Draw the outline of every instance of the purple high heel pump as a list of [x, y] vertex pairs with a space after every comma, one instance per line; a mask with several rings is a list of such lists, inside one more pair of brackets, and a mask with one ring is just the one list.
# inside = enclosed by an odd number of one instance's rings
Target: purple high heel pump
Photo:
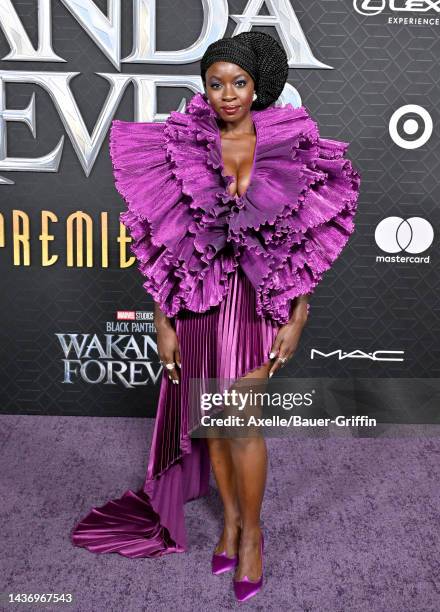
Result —
[[225, 550], [221, 553], [214, 553], [212, 557], [212, 564], [211, 562], [212, 570], [212, 574], [218, 575], [233, 569], [238, 565], [238, 553], [232, 557], [228, 557]]
[[261, 533], [260, 545], [260, 549], [262, 566], [262, 572], [260, 578], [256, 582], [252, 581], [246, 576], [241, 580], [237, 580], [233, 579], [233, 584], [235, 596], [238, 601], [244, 601], [250, 598], [258, 593], [261, 589], [263, 585], [263, 556], [264, 542], [263, 533]]

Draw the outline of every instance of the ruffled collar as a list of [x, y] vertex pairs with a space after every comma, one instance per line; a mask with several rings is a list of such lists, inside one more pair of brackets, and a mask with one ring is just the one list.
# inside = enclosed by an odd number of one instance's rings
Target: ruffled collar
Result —
[[226, 174], [222, 154], [222, 150], [221, 135], [218, 123], [220, 117], [208, 101], [207, 96], [202, 93], [197, 93], [192, 98], [186, 107], [187, 113], [198, 118], [201, 130], [207, 130], [207, 133], [214, 134], [215, 138], [213, 142], [215, 146], [209, 146], [210, 157], [213, 167], [218, 168], [220, 174], [225, 184], [225, 193], [221, 194], [226, 202], [228, 200], [236, 201], [238, 208], [253, 185], [257, 163], [259, 138], [258, 121], [257, 116], [260, 111], [252, 110], [250, 112], [256, 135], [256, 142], [253, 161], [250, 176], [250, 180], [246, 191], [240, 195], [231, 195], [228, 188], [231, 183], [235, 182], [235, 177]]
[[[206, 215], [219, 216], [228, 213], [228, 239], [240, 243], [244, 233], [249, 227], [257, 230], [263, 225], [274, 223], [277, 218], [293, 210], [292, 194], [298, 190], [299, 183], [306, 187], [308, 177], [299, 171], [294, 155], [300, 141], [305, 139], [317, 143], [319, 131], [316, 122], [312, 120], [304, 106], [294, 108], [291, 104], [250, 111], [256, 134], [256, 142], [250, 183], [242, 195], [231, 195], [228, 188], [235, 178], [226, 174], [222, 157], [221, 134], [218, 122], [219, 116], [208, 102], [205, 94], [198, 92], [188, 102], [185, 114], [172, 110], [165, 124], [164, 132], [168, 154], [174, 163], [176, 176], [181, 181], [182, 189], [192, 200], [191, 207], [202, 209]], [[310, 151], [310, 160], [317, 155], [317, 144]]]

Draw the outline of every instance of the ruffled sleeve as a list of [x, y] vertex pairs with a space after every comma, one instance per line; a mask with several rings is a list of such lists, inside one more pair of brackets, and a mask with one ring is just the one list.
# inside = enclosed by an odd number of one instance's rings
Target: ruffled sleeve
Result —
[[[349, 143], [320, 137], [317, 123], [310, 116], [305, 106], [295, 109], [289, 105], [290, 117], [286, 107], [278, 113], [283, 118], [283, 112], [286, 120], [281, 122], [282, 131], [291, 135], [282, 139], [275, 148], [278, 166], [285, 174], [294, 178], [287, 191], [289, 198], [277, 212], [275, 218], [266, 217], [270, 222], [252, 227], [242, 221], [234, 237], [242, 246], [241, 264], [255, 286], [257, 293], [257, 312], [261, 315], [268, 316], [282, 324], [287, 322], [291, 314], [292, 300], [300, 295], [311, 294], [342, 252], [355, 228], [354, 221], [360, 189], [360, 175], [346, 155]], [[252, 205], [257, 208], [258, 196], [252, 192], [243, 207], [252, 218]], [[289, 145], [288, 156], [284, 152], [287, 141]], [[264, 134], [268, 140], [271, 135], [271, 129]], [[274, 131], [272, 138], [278, 138]], [[272, 142], [270, 149], [275, 149]]]
[[113, 120], [110, 132], [110, 152], [116, 188], [127, 204], [126, 210], [120, 214], [119, 219], [126, 227], [132, 239], [130, 247], [137, 260], [139, 269], [146, 278], [144, 287], [158, 302], [163, 302], [169, 292], [173, 291], [172, 280], [169, 276], [171, 262], [172, 248], [181, 238], [189, 223], [180, 204], [181, 192], [166, 158], [163, 142], [163, 124], [130, 122]]
[[[227, 277], [237, 264], [231, 255], [220, 253], [225, 240], [218, 240], [214, 226], [206, 237], [208, 224], [198, 220], [196, 205], [179, 175], [175, 159], [179, 150], [174, 151], [172, 138], [166, 133], [170, 131], [170, 125], [166, 123], [148, 123], [113, 120], [110, 132], [110, 152], [116, 188], [126, 203], [126, 209], [119, 216], [121, 223], [125, 225], [132, 239], [130, 248], [137, 260], [138, 267], [145, 279], [143, 287], [156, 301], [167, 316], [172, 317], [184, 307], [201, 313], [220, 302], [227, 290]], [[184, 147], [181, 165], [187, 167], [191, 165], [191, 151]], [[175, 117], [186, 117], [179, 113], [174, 113]], [[220, 235], [225, 235], [224, 228]]]
[[289, 302], [284, 302], [283, 295], [295, 296], [312, 293], [321, 281], [325, 272], [329, 270], [342, 252], [355, 228], [354, 219], [356, 213], [360, 186], [360, 175], [354, 168], [351, 161], [345, 156], [349, 143], [319, 137], [313, 146], [314, 154], [310, 159], [307, 141], [303, 141], [294, 154], [300, 159], [306, 153], [302, 176], [307, 179], [305, 187], [299, 197], [297, 210], [289, 217], [279, 219], [276, 225], [276, 231], [289, 231], [287, 256], [284, 260], [282, 254], [276, 266], [276, 271], [266, 285], [262, 297], [262, 304], [273, 291], [273, 305], [276, 311], [279, 304], [281, 319], [289, 316], [289, 312], [283, 312], [283, 302], [289, 307]]

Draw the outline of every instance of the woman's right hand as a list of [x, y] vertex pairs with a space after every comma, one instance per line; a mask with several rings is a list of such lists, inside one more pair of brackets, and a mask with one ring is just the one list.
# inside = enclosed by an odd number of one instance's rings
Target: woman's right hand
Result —
[[[159, 358], [163, 362], [163, 366], [170, 380], [175, 384], [179, 384], [179, 374], [178, 370], [181, 366], [179, 344], [177, 335], [175, 330], [168, 319], [162, 317], [161, 321], [155, 324], [157, 331], [157, 343]], [[168, 369], [166, 366], [167, 363], [174, 363], [173, 369]]]

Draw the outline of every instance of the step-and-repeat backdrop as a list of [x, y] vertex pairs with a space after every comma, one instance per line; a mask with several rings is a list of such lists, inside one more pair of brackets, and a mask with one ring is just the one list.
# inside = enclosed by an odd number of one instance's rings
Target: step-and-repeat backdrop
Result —
[[282, 375], [325, 380], [350, 380], [353, 402], [360, 406], [398, 398], [396, 419], [405, 422], [408, 397], [413, 418], [434, 419], [439, 369], [439, 277], [437, 232], [440, 196], [439, 100], [440, 96], [440, 3], [435, 1], [373, 0], [278, 0], [264, 1], [188, 0], [184, 2], [141, 0], [0, 0], [0, 100], [1, 390], [0, 407], [5, 413], [81, 415], [154, 416], [161, 374], [157, 352], [152, 300], [142, 287], [143, 280], [131, 254], [128, 237], [117, 216], [125, 207], [114, 187], [108, 147], [108, 131], [113, 118], [142, 121], [164, 121], [171, 110], [184, 110], [185, 101], [202, 88], [198, 62], [211, 41], [254, 28], [276, 36], [287, 52], [291, 71], [280, 102], [307, 106], [320, 128], [321, 136], [351, 142], [347, 155], [363, 177], [355, 230], [345, 250], [311, 297], [311, 313], [298, 350]]

